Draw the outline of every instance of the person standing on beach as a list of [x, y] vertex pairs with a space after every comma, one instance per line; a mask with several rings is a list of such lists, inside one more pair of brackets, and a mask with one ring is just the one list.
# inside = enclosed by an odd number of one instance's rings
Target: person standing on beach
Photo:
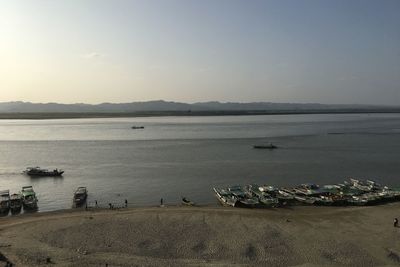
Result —
[[125, 208], [129, 207], [128, 206], [128, 201], [129, 200], [125, 199]]
[[163, 198], [161, 198], [160, 203], [161, 206], [163, 206]]
[[398, 220], [396, 217], [394, 220], [393, 226], [394, 224], [394, 227], [398, 227]]

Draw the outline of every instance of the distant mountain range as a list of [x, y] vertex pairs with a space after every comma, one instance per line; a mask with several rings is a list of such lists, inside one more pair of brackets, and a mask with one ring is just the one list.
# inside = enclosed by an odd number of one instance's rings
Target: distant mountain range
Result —
[[281, 113], [285, 112], [294, 113], [305, 113], [309, 112], [314, 113], [318, 111], [331, 112], [340, 111], [338, 112], [348, 111], [352, 112], [363, 111], [377, 111], [381, 112], [388, 111], [400, 112], [400, 106], [359, 105], [353, 105], [306, 103], [307, 104], [293, 103], [281, 103], [259, 102], [242, 103], [228, 102], [202, 102], [190, 104], [186, 103], [174, 102], [159, 100], [157, 101], [138, 102], [126, 103], [105, 103], [93, 105], [89, 104], [70, 104], [48, 103], [12, 102], [6, 102], [0, 103], [0, 113], [119, 113], [135, 113], [158, 112], [183, 112], [188, 113], [192, 112], [196, 113], [213, 112], [231, 112], [235, 113], [240, 111], [248, 113]]

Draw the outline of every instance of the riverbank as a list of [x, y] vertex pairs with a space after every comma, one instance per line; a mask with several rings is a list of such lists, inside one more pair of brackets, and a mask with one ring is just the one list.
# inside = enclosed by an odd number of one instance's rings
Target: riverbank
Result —
[[56, 266], [150, 266], [335, 266], [383, 266], [398, 265], [400, 261], [400, 228], [394, 228], [392, 222], [394, 217], [399, 216], [400, 202], [385, 205], [366, 207], [296, 207], [283, 209], [257, 210], [217, 207], [148, 207], [114, 210], [97, 210], [93, 211], [71, 210], [8, 217], [0, 219], [0, 256], [19, 266], [36, 266], [52, 263]]

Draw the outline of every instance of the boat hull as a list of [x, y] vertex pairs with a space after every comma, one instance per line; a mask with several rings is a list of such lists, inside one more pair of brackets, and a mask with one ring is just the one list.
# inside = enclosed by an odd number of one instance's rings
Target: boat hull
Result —
[[56, 172], [40, 173], [33, 173], [25, 172], [26, 175], [33, 177], [58, 177], [63, 175], [64, 171], [59, 171], [61, 172]]

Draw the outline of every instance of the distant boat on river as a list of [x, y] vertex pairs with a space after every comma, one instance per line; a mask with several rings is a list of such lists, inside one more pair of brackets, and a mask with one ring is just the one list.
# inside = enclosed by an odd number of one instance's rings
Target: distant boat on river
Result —
[[254, 145], [253, 148], [258, 149], [275, 149], [279, 148], [277, 146], [272, 144], [272, 143], [268, 144], [264, 144], [258, 145]]
[[61, 175], [65, 172], [62, 170], [55, 169], [51, 171], [46, 169], [43, 169], [39, 167], [28, 167], [23, 173], [30, 176], [39, 176], [37, 177], [44, 176], [63, 176]]

